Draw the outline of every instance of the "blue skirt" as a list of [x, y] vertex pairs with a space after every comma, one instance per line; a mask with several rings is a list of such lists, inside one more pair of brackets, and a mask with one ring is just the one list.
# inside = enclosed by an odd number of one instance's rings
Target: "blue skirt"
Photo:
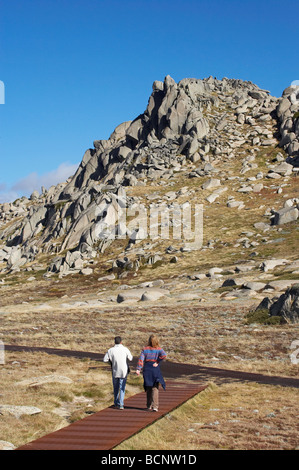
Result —
[[162, 386], [165, 391], [166, 385], [164, 379], [161, 372], [159, 364], [156, 368], [152, 365], [155, 363], [149, 361], [144, 363], [143, 373], [144, 383], [144, 388], [146, 391], [146, 387], [152, 387], [159, 382]]

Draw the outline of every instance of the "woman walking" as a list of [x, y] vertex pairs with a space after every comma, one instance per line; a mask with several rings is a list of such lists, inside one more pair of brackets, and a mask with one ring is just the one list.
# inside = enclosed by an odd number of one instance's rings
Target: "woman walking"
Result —
[[136, 368], [136, 374], [140, 376], [141, 369], [143, 369], [144, 387], [147, 394], [147, 407], [148, 411], [158, 411], [159, 403], [159, 385], [160, 383], [165, 390], [165, 383], [159, 366], [160, 362], [166, 358], [166, 353], [160, 346], [157, 336], [151, 335], [149, 338], [148, 345], [142, 349]]

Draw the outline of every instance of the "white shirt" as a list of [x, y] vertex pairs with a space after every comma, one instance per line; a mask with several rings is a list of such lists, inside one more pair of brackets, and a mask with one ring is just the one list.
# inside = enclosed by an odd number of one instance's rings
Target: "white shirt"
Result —
[[121, 344], [116, 344], [115, 346], [109, 349], [105, 356], [103, 360], [105, 362], [111, 361], [112, 365], [112, 371], [113, 377], [118, 378], [122, 378], [126, 377], [128, 373], [128, 369], [127, 360], [132, 361], [133, 357], [129, 349], [125, 347]]

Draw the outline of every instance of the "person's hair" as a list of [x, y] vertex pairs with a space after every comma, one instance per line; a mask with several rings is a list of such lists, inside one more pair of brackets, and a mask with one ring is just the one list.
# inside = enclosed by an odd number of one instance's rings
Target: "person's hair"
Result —
[[116, 336], [115, 339], [115, 344], [119, 344], [123, 341], [122, 340], [120, 336]]
[[160, 347], [159, 341], [157, 336], [153, 334], [153, 335], [150, 336], [148, 341], [148, 345], [155, 348], [156, 347]]

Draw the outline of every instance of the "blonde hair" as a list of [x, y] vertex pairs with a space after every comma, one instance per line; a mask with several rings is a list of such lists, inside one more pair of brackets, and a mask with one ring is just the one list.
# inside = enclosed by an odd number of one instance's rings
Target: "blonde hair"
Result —
[[149, 338], [148, 345], [155, 348], [156, 347], [160, 347], [159, 341], [157, 336], [153, 334]]

